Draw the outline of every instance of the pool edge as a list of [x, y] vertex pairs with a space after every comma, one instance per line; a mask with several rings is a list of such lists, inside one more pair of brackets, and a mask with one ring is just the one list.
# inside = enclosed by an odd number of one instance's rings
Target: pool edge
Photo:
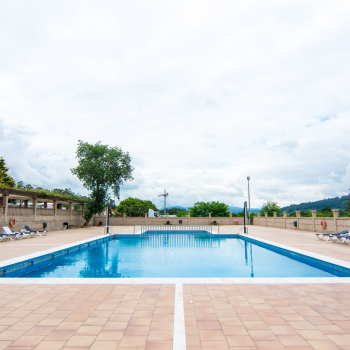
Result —
[[[160, 278], [68, 278], [29, 278], [7, 277], [5, 278], [0, 278], [0, 284], [174, 284], [178, 283], [187, 284], [299, 284], [310, 283], [314, 284], [331, 283], [350, 283], [350, 277], [287, 277], [233, 278]], [[239, 238], [248, 238], [249, 240], [256, 241], [308, 257], [327, 263], [345, 268], [350, 269], [350, 263], [337, 259], [291, 247], [259, 238], [254, 236], [234, 233]], [[112, 236], [131, 236], [136, 237], [140, 234], [113, 234], [109, 235], [104, 235], [47, 250], [0, 262], [0, 268], [13, 264], [19, 263], [63, 250], [106, 238], [111, 239]], [[226, 236], [226, 234], [221, 234], [220, 236]], [[228, 236], [234, 234], [227, 234]]]

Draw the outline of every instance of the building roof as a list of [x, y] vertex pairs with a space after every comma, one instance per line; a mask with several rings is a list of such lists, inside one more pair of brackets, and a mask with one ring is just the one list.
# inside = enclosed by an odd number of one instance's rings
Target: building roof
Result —
[[69, 203], [86, 204], [88, 200], [81, 200], [77, 199], [58, 196], [51, 195], [40, 193], [33, 191], [27, 191], [19, 190], [15, 189], [3, 188], [0, 187], [0, 197], [6, 195], [7, 195], [12, 199], [20, 200], [37, 199], [44, 202], [53, 202], [53, 201]]

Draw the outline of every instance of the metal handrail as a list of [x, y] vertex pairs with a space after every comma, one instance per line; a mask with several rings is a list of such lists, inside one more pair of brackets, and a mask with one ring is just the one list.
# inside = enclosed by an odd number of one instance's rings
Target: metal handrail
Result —
[[[116, 231], [115, 233], [111, 226], [104, 226], [104, 233], [105, 235], [110, 234], [108, 235], [115, 234], [116, 234]], [[107, 227], [109, 232], [108, 234], [107, 232]]]
[[[147, 231], [165, 231], [163, 232], [172, 231], [205, 231], [209, 232], [213, 235], [213, 226], [211, 225], [137, 225], [141, 230], [141, 235]], [[136, 232], [136, 226], [134, 226], [134, 235]], [[219, 232], [219, 225], [218, 227], [218, 234]]]
[[237, 233], [238, 235], [244, 228], [244, 226], [241, 226]]

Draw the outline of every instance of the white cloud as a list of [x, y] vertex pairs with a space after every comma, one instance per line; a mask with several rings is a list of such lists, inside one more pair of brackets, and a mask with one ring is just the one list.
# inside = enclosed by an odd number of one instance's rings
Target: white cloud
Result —
[[252, 207], [259, 207], [267, 200], [276, 200], [282, 205], [331, 197], [348, 193], [350, 166], [349, 135], [350, 57], [350, 21], [350, 7], [348, 1], [296, 1], [290, 2], [260, 1], [184, 1], [170, 2], [148, 1], [113, 2], [101, 1], [4, 2], [0, 3], [0, 44], [2, 48], [0, 72], [0, 150], [16, 179], [49, 187], [70, 187], [78, 192], [85, 193], [80, 183], [68, 170], [76, 164], [75, 153], [78, 138], [90, 142], [102, 142], [129, 151], [134, 160], [135, 180], [125, 185], [121, 191], [122, 198], [133, 196], [153, 200], [161, 207], [163, 198], [157, 196], [166, 188], [170, 195], [168, 201], [170, 205], [190, 205], [199, 200], [219, 200], [231, 205], [241, 206], [247, 195], [247, 175], [251, 176]]

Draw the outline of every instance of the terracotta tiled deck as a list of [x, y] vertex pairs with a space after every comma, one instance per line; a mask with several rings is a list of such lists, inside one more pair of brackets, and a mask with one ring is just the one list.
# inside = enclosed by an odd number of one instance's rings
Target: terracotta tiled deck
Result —
[[278, 349], [299, 350], [314, 349], [321, 350], [350, 349], [350, 285], [330, 285], [184, 285], [184, 295], [185, 315], [187, 350], [229, 350]]
[[[72, 349], [165, 350], [173, 348], [175, 285], [158, 285], [150, 284], [128, 285], [124, 284], [104, 285], [100, 284], [74, 285], [0, 284], [0, 350], [5, 349]], [[246, 349], [330, 350], [337, 349], [350, 350], [350, 284], [272, 284], [238, 285], [226, 284], [189, 285], [183, 284], [187, 350]], [[251, 226], [249, 233], [254, 236], [350, 262], [350, 247], [317, 240], [312, 232], [293, 231]], [[98, 236], [104, 233], [101, 228], [49, 232], [48, 236], [13, 242], [0, 242], [0, 261], [15, 257]], [[132, 228], [120, 227], [115, 231], [122, 233], [131, 233]], [[236, 232], [232, 227], [221, 227], [220, 232]]]
[[[172, 349], [174, 314], [174, 285], [52, 285], [48, 286], [28, 285], [0, 285], [0, 349], [108, 349], [128, 350], [155, 349], [163, 350]], [[285, 349], [292, 350], [321, 349], [350, 349], [350, 285], [184, 285], [184, 300], [187, 350], [256, 349]]]
[[44, 286], [26, 285], [22, 286], [0, 285], [0, 349], [51, 349], [120, 349], [172, 349], [174, 302], [175, 285], [56, 285]]

